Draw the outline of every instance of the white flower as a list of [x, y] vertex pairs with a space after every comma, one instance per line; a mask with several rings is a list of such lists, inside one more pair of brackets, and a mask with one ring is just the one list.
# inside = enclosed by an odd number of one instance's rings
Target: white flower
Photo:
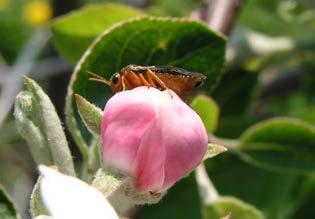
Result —
[[54, 169], [41, 165], [39, 168], [40, 172], [43, 177], [40, 186], [41, 196], [46, 207], [52, 217], [42, 217], [42, 218], [65, 219], [91, 219], [89, 218], [98, 219], [116, 219], [120, 218], [104, 196], [98, 191], [84, 182], [76, 178], [62, 174]]

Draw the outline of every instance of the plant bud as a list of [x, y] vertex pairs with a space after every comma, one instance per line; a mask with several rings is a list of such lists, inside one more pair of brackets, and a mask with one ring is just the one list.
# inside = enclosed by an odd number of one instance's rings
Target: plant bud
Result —
[[171, 90], [160, 91], [154, 88], [143, 87], [139, 87], [134, 89], [117, 93], [108, 101], [105, 107], [101, 125], [102, 149], [102, 154], [105, 166], [113, 169], [131, 177], [136, 190], [141, 191], [149, 191], [155, 193], [159, 193], [165, 191], [180, 179], [195, 168], [201, 161], [206, 152], [208, 139], [205, 128], [199, 116]]

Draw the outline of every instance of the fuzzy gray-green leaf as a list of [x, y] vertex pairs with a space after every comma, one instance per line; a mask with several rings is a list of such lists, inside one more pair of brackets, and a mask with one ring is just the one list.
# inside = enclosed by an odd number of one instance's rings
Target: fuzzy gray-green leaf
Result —
[[48, 165], [52, 164], [57, 165], [61, 172], [70, 175], [75, 175], [73, 162], [66, 138], [60, 121], [54, 107], [49, 98], [39, 86], [32, 80], [24, 76], [24, 81], [26, 85], [26, 90], [19, 94], [16, 101], [15, 115], [18, 129], [23, 137], [25, 138], [30, 145], [31, 150], [35, 160], [38, 164], [43, 163]]
[[84, 123], [88, 129], [94, 136], [99, 137], [100, 135], [100, 127], [102, 116], [103, 113], [102, 113], [101, 109], [92, 104], [86, 100], [86, 99], [79, 95], [75, 95], [77, 106], [79, 113]]
[[48, 215], [48, 212], [43, 203], [40, 193], [40, 188], [41, 176], [40, 176], [37, 181], [33, 189], [30, 200], [30, 211], [33, 218], [40, 215]]
[[31, 118], [32, 108], [32, 99], [31, 95], [27, 92], [20, 92], [16, 98], [14, 113], [15, 117], [16, 127], [21, 136], [27, 141], [29, 148], [33, 158], [37, 164], [53, 165], [53, 160], [47, 142], [44, 138], [43, 134], [42, 134], [40, 129], [34, 123]]

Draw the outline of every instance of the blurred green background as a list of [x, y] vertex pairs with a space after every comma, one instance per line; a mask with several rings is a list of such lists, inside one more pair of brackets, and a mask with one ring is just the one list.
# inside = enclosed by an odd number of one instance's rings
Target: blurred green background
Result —
[[[220, 117], [215, 135], [222, 138], [238, 138], [243, 131], [259, 121], [277, 116], [284, 116], [301, 119], [315, 126], [315, 0], [246, 0], [242, 6], [236, 19], [234, 28], [228, 39], [227, 58], [225, 74], [211, 95], [220, 107]], [[21, 82], [11, 69], [20, 63], [22, 53], [39, 31], [45, 31], [53, 18], [92, 3], [117, 2], [137, 7], [152, 15], [181, 17], [190, 15], [204, 5], [201, 0], [120, 0], [112, 1], [90, 0], [0, 0], [0, 108], [10, 108], [15, 98], [14, 88], [18, 91], [21, 87]], [[262, 211], [267, 219], [292, 219], [313, 218], [315, 212], [313, 208], [315, 200], [315, 175], [291, 173], [260, 168], [245, 162], [233, 153], [226, 153], [205, 162], [209, 174], [219, 193], [223, 195], [232, 195], [252, 204]], [[26, 144], [17, 134], [11, 110], [1, 111], [0, 144], [0, 182], [10, 194], [23, 218], [29, 218], [28, 201], [32, 187], [36, 179], [36, 167], [31, 157]], [[41, 51], [32, 61], [31, 72], [24, 72], [39, 82], [54, 102], [60, 117], [64, 119], [64, 104], [67, 87], [74, 65], [61, 58], [47, 33], [47, 43], [43, 44]], [[193, 173], [189, 176], [175, 185], [159, 204], [139, 208], [134, 218], [148, 219], [161, 218], [201, 219], [200, 202]], [[69, 134], [68, 137], [75, 162], [80, 163], [80, 155]], [[13, 89], [13, 93], [4, 91]]]

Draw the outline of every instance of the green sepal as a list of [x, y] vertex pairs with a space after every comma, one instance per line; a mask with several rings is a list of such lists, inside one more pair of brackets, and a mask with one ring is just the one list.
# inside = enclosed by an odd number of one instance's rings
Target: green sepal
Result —
[[100, 127], [103, 113], [101, 109], [87, 101], [86, 99], [81, 96], [77, 94], [75, 94], [75, 98], [78, 110], [79, 113], [84, 123], [87, 128], [95, 137], [99, 137], [101, 133]]

